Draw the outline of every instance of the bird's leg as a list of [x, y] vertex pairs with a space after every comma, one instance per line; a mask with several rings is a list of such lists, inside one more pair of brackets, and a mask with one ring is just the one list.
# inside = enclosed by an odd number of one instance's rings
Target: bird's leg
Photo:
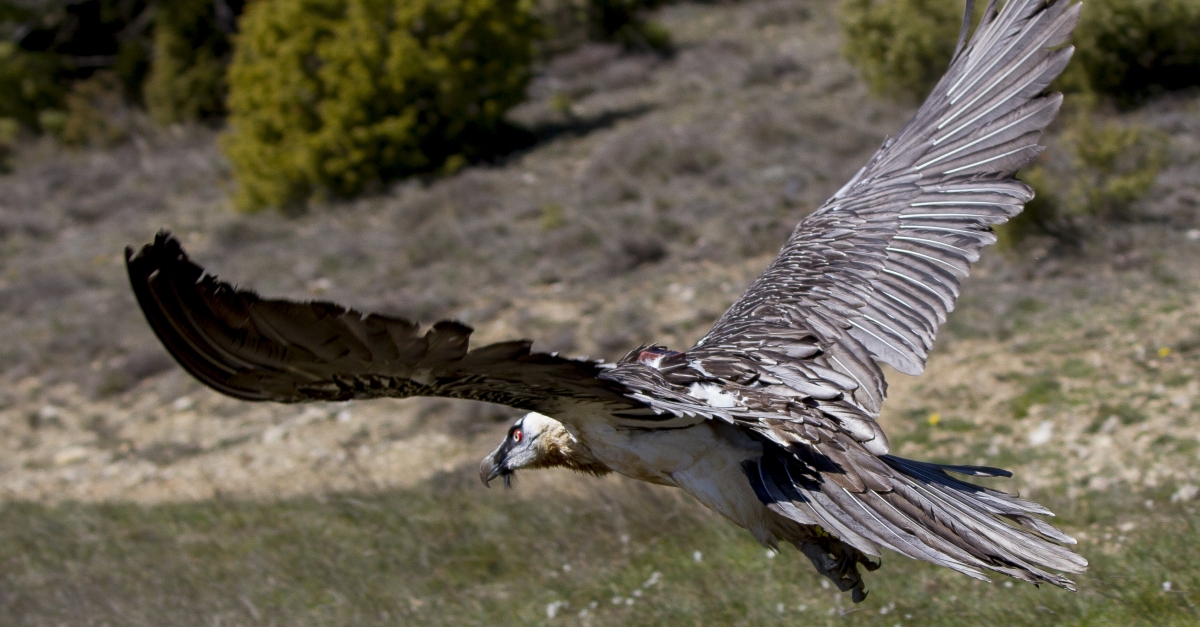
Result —
[[865, 599], [867, 595], [865, 584], [857, 568], [860, 564], [869, 571], [875, 571], [882, 563], [873, 560], [856, 549], [828, 536], [818, 536], [810, 539], [795, 542], [795, 546], [808, 557], [818, 572], [828, 578], [842, 591], [851, 591], [853, 602], [858, 603]]

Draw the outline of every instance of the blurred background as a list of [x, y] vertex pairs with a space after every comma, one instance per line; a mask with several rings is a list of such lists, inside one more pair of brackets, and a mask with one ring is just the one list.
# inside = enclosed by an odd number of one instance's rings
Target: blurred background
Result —
[[1093, 566], [1075, 594], [1007, 582], [983, 583], [890, 555], [868, 581], [873, 595], [857, 607], [815, 577], [806, 559], [789, 549], [777, 556], [676, 491], [612, 477], [597, 479], [556, 471], [522, 474], [514, 490], [484, 490], [475, 467], [517, 414], [507, 408], [433, 399], [291, 406], [241, 403], [206, 390], [176, 367], [149, 331], [126, 285], [122, 251], [169, 227], [208, 270], [274, 297], [327, 299], [428, 322], [453, 317], [475, 326], [478, 343], [529, 336], [537, 349], [613, 359], [641, 341], [689, 347], [763, 268], [799, 220], [840, 187], [912, 113], [949, 62], [963, 9], [958, 0], [173, 0], [0, 0], [0, 534], [0, 625], [902, 625], [1193, 625], [1200, 621], [1200, 415], [1200, 3], [1196, 0], [1086, 0], [1072, 63], [1055, 87], [1068, 95], [1042, 156], [1021, 175], [1039, 194], [977, 265], [922, 377], [890, 376], [891, 394], [882, 419], [900, 456], [1011, 468], [1017, 477], [994, 484], [1049, 504]]

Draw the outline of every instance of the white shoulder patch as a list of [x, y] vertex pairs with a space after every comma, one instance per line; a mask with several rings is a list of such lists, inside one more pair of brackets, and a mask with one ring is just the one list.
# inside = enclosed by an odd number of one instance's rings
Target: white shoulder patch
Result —
[[548, 416], [535, 412], [530, 412], [523, 417], [520, 423], [527, 436], [538, 434], [552, 430], [556, 427], [562, 427], [560, 422]]
[[720, 386], [709, 383], [698, 383], [692, 384], [689, 388], [689, 395], [695, 398], [706, 401], [709, 406], [716, 408], [730, 408], [737, 407], [738, 403], [736, 397], [723, 390]]

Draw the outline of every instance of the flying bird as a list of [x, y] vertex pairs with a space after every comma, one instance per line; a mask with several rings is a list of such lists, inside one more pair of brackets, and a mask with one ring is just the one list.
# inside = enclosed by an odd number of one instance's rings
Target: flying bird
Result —
[[1065, 573], [1082, 573], [1088, 562], [1065, 546], [1076, 541], [1039, 518], [1053, 514], [1036, 503], [970, 483], [960, 476], [1012, 476], [1002, 469], [934, 464], [892, 456], [877, 419], [887, 391], [881, 363], [907, 375], [921, 374], [938, 328], [955, 305], [961, 282], [983, 247], [997, 240], [991, 228], [1015, 216], [1034, 193], [1013, 174], [1043, 150], [1038, 140], [1061, 106], [1062, 95], [1042, 93], [1068, 62], [1074, 48], [1066, 45], [1081, 8], [1069, 0], [1009, 0], [1000, 11], [992, 0], [969, 42], [970, 6], [951, 66], [913, 118], [832, 198], [800, 222], [776, 258], [703, 338], [685, 351], [644, 344], [613, 364], [532, 352], [530, 340], [508, 341], [469, 350], [470, 327], [446, 320], [425, 328], [406, 319], [362, 312], [331, 303], [265, 299], [206, 274], [166, 232], [126, 259], [133, 290], [152, 329], [177, 361], [204, 384], [237, 399], [291, 403], [419, 396], [475, 399], [527, 410], [479, 467], [484, 484], [523, 469], [564, 467], [596, 475], [611, 473], [680, 488], [773, 548], [789, 542], [809, 558], [817, 570], [858, 601], [867, 593], [859, 569], [876, 570], [883, 548], [985, 580], [987, 571], [1074, 590]]

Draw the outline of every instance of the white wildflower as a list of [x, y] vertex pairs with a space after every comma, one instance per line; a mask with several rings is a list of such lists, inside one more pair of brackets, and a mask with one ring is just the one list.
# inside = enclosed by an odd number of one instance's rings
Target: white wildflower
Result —
[[1191, 500], [1200, 494], [1200, 488], [1192, 484], [1185, 484], [1177, 489], [1170, 498], [1171, 503], [1177, 503]]
[[1053, 422], [1049, 421], [1043, 421], [1028, 435], [1028, 440], [1030, 445], [1035, 447], [1040, 446], [1049, 442], [1053, 435]]

